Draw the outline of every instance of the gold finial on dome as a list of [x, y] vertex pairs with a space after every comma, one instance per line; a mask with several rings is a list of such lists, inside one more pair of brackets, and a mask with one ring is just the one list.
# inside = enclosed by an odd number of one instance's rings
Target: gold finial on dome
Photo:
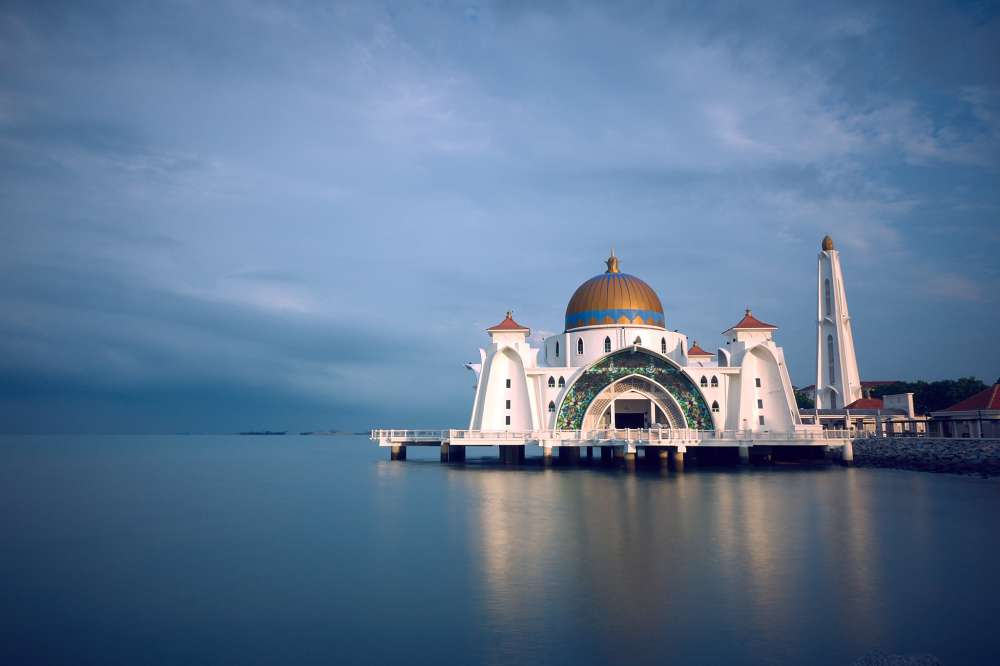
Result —
[[619, 273], [618, 259], [615, 255], [613, 246], [612, 248], [610, 257], [606, 261], [608, 267], [606, 273]]
[[830, 251], [834, 249], [833, 239], [827, 234], [822, 240], [821, 246], [823, 251]]

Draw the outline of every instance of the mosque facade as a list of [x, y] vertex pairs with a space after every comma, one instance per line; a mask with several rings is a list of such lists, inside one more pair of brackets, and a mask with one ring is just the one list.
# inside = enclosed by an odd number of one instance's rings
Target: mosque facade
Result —
[[819, 428], [802, 422], [782, 350], [773, 337], [777, 327], [762, 320], [747, 309], [741, 318], [723, 331], [715, 352], [708, 351], [682, 333], [668, 329], [665, 313], [657, 293], [643, 280], [620, 270], [618, 257], [611, 253], [605, 271], [585, 281], [574, 292], [566, 308], [564, 331], [533, 344], [528, 327], [517, 322], [510, 311], [500, 323], [487, 329], [490, 345], [480, 350], [480, 362], [467, 364], [477, 378], [468, 431], [519, 432], [558, 431], [598, 431], [610, 429], [665, 429], [707, 432], [786, 433]]

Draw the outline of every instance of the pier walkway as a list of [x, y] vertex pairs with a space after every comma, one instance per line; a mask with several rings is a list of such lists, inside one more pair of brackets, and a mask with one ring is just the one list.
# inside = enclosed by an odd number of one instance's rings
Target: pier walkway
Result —
[[769, 454], [776, 447], [816, 448], [833, 451], [841, 460], [850, 461], [853, 457], [849, 431], [812, 428], [790, 431], [709, 431], [663, 428], [631, 429], [572, 430], [498, 431], [445, 429], [376, 429], [371, 431], [371, 439], [380, 446], [392, 448], [392, 459], [405, 459], [405, 449], [410, 446], [441, 447], [441, 460], [463, 460], [466, 446], [499, 446], [502, 461], [523, 461], [525, 446], [539, 446], [547, 459], [557, 450], [561, 458], [576, 458], [584, 448], [591, 457], [595, 447], [601, 450], [602, 458], [615, 457], [634, 458], [639, 451], [645, 449], [647, 457], [658, 452], [664, 459], [699, 449], [737, 449], [741, 460], [749, 461], [755, 447]]

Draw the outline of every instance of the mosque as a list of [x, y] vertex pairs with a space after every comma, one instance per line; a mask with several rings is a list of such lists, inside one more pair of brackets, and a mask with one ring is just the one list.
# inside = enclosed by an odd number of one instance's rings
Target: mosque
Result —
[[665, 313], [656, 292], [641, 278], [620, 271], [618, 256], [608, 257], [606, 271], [587, 280], [575, 290], [566, 308], [564, 332], [545, 338], [537, 348], [529, 343], [530, 329], [515, 321], [510, 311], [500, 323], [487, 329], [492, 343], [480, 352], [480, 362], [467, 365], [477, 375], [476, 390], [469, 430], [595, 430], [611, 428], [663, 428], [708, 431], [790, 431], [802, 425], [782, 350], [772, 337], [777, 327], [760, 320], [748, 309], [740, 320], [722, 331], [723, 343], [712, 354], [680, 333], [666, 329]]
[[[702, 455], [739, 452], [739, 459], [749, 462], [752, 450], [768, 457], [776, 449], [807, 448], [812, 453], [834, 450], [845, 460], [851, 460], [851, 444], [846, 432], [824, 428], [817, 418], [805, 421], [799, 411], [782, 349], [773, 339], [777, 328], [748, 310], [722, 332], [718, 348], [712, 353], [685, 335], [668, 329], [662, 303], [654, 290], [640, 278], [621, 271], [619, 258], [612, 252], [605, 271], [583, 282], [573, 293], [565, 310], [564, 331], [533, 343], [529, 328], [515, 320], [512, 312], [488, 330], [489, 345], [479, 350], [479, 362], [466, 364], [475, 376], [475, 394], [467, 430], [373, 430], [372, 439], [392, 449], [393, 459], [405, 459], [406, 446], [440, 446], [442, 460], [464, 460], [466, 446], [499, 446], [502, 461], [515, 462], [523, 459], [526, 445], [541, 447], [545, 459], [557, 450], [561, 459], [575, 460], [585, 448], [589, 459], [597, 447], [603, 458], [634, 459], [639, 451], [680, 467], [692, 447]], [[817, 339], [832, 336], [837, 369], [822, 375], [824, 395], [851, 395], [857, 372], [836, 252], [825, 238], [820, 258], [821, 297], [844, 307], [822, 314]], [[817, 367], [829, 365], [822, 347]]]

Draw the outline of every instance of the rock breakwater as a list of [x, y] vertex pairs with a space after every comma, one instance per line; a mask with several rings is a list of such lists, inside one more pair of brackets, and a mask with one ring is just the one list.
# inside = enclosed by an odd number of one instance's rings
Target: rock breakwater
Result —
[[901, 438], [863, 438], [853, 440], [854, 464], [858, 466], [880, 467], [939, 472], [1000, 476], [1000, 439], [932, 439], [899, 437]]

